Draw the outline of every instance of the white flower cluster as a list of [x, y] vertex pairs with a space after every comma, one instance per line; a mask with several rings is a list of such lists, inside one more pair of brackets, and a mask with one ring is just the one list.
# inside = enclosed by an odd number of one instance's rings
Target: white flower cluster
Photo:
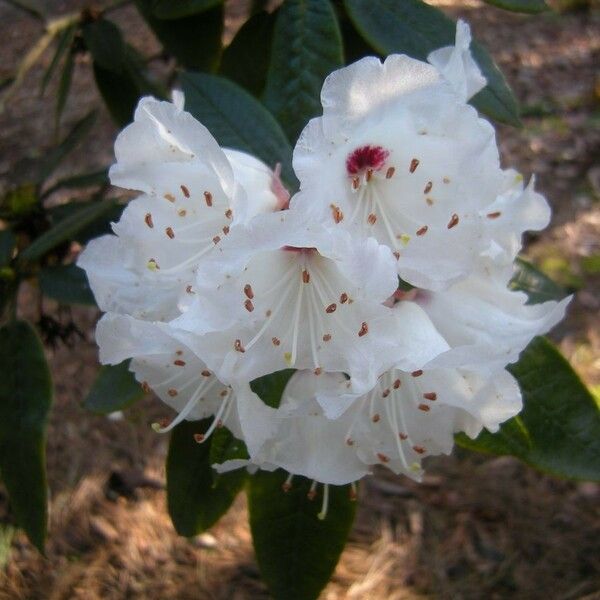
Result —
[[[113, 226], [114, 234], [92, 240], [80, 258], [101, 309], [107, 313], [97, 325], [101, 362], [113, 365], [129, 358], [134, 376], [180, 414], [163, 431], [184, 420], [214, 416], [212, 429], [196, 438], [201, 443], [215, 427], [224, 425], [247, 444], [250, 460], [219, 464], [220, 471], [248, 464], [265, 469], [281, 468], [327, 484], [346, 484], [365, 476], [376, 463], [418, 479], [423, 457], [451, 451], [455, 431], [475, 436], [484, 428], [493, 431], [522, 408], [520, 390], [506, 369], [535, 335], [545, 332], [562, 318], [568, 300], [528, 306], [525, 294], [508, 289], [523, 231], [544, 229], [551, 215], [545, 200], [514, 171], [501, 169], [493, 128], [466, 101], [486, 84], [469, 51], [470, 33], [465, 23], [458, 23], [456, 45], [433, 52], [426, 63], [395, 54], [383, 61], [367, 57], [328, 76], [322, 90], [323, 115], [308, 122], [294, 150], [293, 165], [302, 186], [291, 201], [276, 172], [249, 154], [220, 148], [207, 129], [175, 103], [141, 99], [133, 122], [117, 138], [111, 183], [141, 192]], [[270, 408], [250, 390], [250, 381], [285, 368], [298, 369], [287, 384], [279, 408]]]

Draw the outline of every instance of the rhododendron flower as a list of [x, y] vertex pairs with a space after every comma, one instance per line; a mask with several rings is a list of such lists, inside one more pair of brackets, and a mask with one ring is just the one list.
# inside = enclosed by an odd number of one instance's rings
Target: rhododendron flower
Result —
[[114, 235], [103, 236], [90, 242], [78, 261], [85, 270], [101, 310], [130, 314], [143, 319], [167, 321], [177, 316], [192, 291], [194, 272], [199, 262], [210, 253], [231, 228], [252, 218], [257, 213], [275, 210], [279, 199], [274, 191], [274, 175], [266, 165], [248, 154], [220, 148], [208, 130], [190, 115], [171, 103], [145, 98], [139, 102], [133, 122], [118, 136], [115, 146], [117, 162], [110, 170], [111, 183], [144, 193], [129, 203], [119, 222], [113, 225]]

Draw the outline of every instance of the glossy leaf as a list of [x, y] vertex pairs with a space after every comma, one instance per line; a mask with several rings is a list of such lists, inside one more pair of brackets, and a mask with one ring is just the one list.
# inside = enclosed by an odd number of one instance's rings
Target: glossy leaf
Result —
[[461, 446], [477, 451], [500, 455], [513, 455], [539, 470], [561, 477], [596, 481], [600, 481], [600, 409], [591, 395], [567, 361], [551, 343], [543, 338], [536, 338], [523, 353], [517, 363], [508, 367], [519, 383], [523, 396], [524, 407], [520, 415], [506, 422], [496, 434], [483, 431], [475, 441], [461, 433], [456, 440]]
[[252, 391], [259, 396], [264, 403], [272, 408], [278, 408], [280, 403], [283, 392], [289, 380], [296, 370], [292, 369], [285, 369], [263, 376], [252, 381], [250, 384]]
[[30, 261], [37, 260], [61, 243], [71, 240], [77, 233], [114, 209], [116, 205], [114, 200], [105, 200], [87, 203], [83, 204], [79, 210], [74, 211], [71, 215], [60, 221], [50, 229], [33, 241], [31, 245], [24, 250], [21, 254], [22, 259]]
[[[381, 54], [403, 53], [424, 61], [430, 52], [438, 48], [454, 44], [456, 27], [455, 23], [440, 10], [419, 0], [345, 0], [346, 9], [356, 28], [371, 45]], [[488, 82], [487, 86], [470, 101], [478, 110], [499, 121], [514, 125], [520, 125], [517, 102], [504, 77], [484, 48], [475, 41], [471, 48], [477, 62]]]
[[261, 96], [266, 83], [269, 64], [275, 19], [278, 11], [271, 13], [263, 11], [257, 13], [244, 23], [228, 47], [224, 50], [221, 61], [220, 70], [221, 74], [231, 79], [251, 93], [257, 96]]
[[177, 19], [201, 13], [217, 5], [221, 4], [223, 0], [152, 0], [152, 14], [159, 19]]
[[102, 365], [92, 387], [84, 401], [84, 406], [93, 413], [104, 415], [126, 409], [144, 396], [144, 391], [129, 369], [130, 360], [126, 360], [117, 365]]
[[329, 0], [287, 0], [280, 9], [275, 24], [269, 69], [264, 97], [265, 104], [278, 119], [290, 140], [295, 141], [309, 120], [322, 112], [320, 94], [324, 78], [343, 64], [342, 37], [335, 12]]
[[532, 14], [544, 12], [550, 9], [544, 0], [484, 0], [486, 3], [508, 11], [523, 13], [530, 13]]
[[31, 325], [24, 321], [14, 321], [0, 328], [0, 404], [0, 475], [8, 492], [11, 504], [19, 526], [23, 528], [31, 541], [39, 550], [43, 551], [47, 526], [47, 488], [45, 458], [45, 435], [48, 413], [52, 400], [51, 378], [41, 342]]
[[[165, 20], [156, 17], [153, 12], [153, 0], [136, 0], [136, 6], [167, 52], [176, 58], [179, 64], [185, 68], [203, 71], [214, 71], [218, 64], [222, 48], [222, 39], [224, 16], [223, 4], [219, 4], [199, 14], [177, 19]], [[169, 0], [169, 4], [174, 5], [178, 3]]]
[[282, 177], [292, 186], [297, 182], [291, 166], [292, 148], [278, 123], [265, 107], [246, 91], [229, 80], [217, 76], [187, 72], [182, 74], [181, 82], [185, 97], [185, 108], [205, 125], [222, 146], [241, 150], [257, 156], [272, 168], [278, 163], [282, 163]]
[[247, 473], [242, 469], [216, 477], [211, 463], [211, 449], [212, 437], [200, 444], [195, 441], [194, 434], [205, 432], [212, 419], [205, 419], [201, 421], [185, 421], [176, 426], [172, 432], [167, 460], [167, 490], [168, 510], [176, 530], [181, 536], [192, 537], [213, 526], [229, 508], [243, 485]]
[[309, 501], [310, 481], [302, 477], [294, 477], [291, 491], [285, 492], [281, 488], [287, 476], [281, 469], [272, 473], [261, 471], [249, 478], [248, 497], [250, 524], [255, 552], [261, 573], [275, 600], [309, 600], [316, 599], [333, 572], [346, 543], [355, 515], [355, 502], [350, 500], [350, 486], [329, 486], [329, 504], [326, 517], [322, 520], [317, 516], [321, 510], [324, 487], [320, 485], [315, 499]]
[[40, 289], [44, 295], [64, 304], [74, 304], [95, 305], [95, 301], [94, 296], [90, 288], [85, 271], [74, 264], [68, 265], [61, 265], [43, 268], [38, 274]]
[[525, 260], [518, 258], [515, 263], [515, 273], [509, 285], [510, 289], [522, 291], [528, 295], [529, 299], [528, 304], [535, 304], [552, 300], [559, 300], [567, 296], [566, 290]]

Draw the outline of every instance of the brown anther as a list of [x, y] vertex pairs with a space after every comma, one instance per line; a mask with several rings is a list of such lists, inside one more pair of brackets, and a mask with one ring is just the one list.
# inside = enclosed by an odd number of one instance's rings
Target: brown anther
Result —
[[398, 389], [401, 385], [401, 381], [400, 379], [396, 379], [393, 384], [393, 388], [396, 389]]
[[382, 395], [383, 398], [387, 398], [390, 394], [390, 392], [391, 392], [389, 388], [385, 388], [387, 389], [383, 390]]
[[414, 445], [413, 448], [414, 451], [419, 454], [423, 454], [427, 451], [426, 450], [424, 447]]
[[360, 184], [360, 180], [358, 177], [354, 177], [352, 180], [352, 186], [354, 190], [357, 190], [359, 188]]
[[336, 311], [337, 307], [338, 306], [334, 303], [333, 303], [329, 305], [328, 305], [325, 310], [327, 311], [325, 312], [330, 314]]
[[394, 252], [393, 253], [393, 254], [397, 261], [398, 259], [399, 261], [400, 256], [400, 252], [396, 251]]
[[178, 209], [178, 215], [181, 217], [185, 217], [187, 213], [188, 212], [184, 209], [180, 209], [179, 211]]
[[487, 218], [491, 219], [495, 219], [501, 216], [501, 212], [499, 211], [495, 211], [497, 212], [493, 212], [486, 214]]
[[373, 169], [367, 169], [365, 178], [368, 183], [372, 178], [373, 174]]
[[366, 322], [362, 322], [358, 334], [359, 337], [362, 337], [368, 333], [368, 325]]
[[170, 202], [174, 203], [176, 200], [175, 196], [169, 193], [165, 193], [167, 194], [164, 194], [164, 198]]
[[322, 371], [322, 368], [320, 367], [318, 367], [314, 369], [314, 374], [317, 376], [321, 375]]
[[322, 338], [324, 342], [329, 342], [331, 339], [331, 334], [324, 334]]
[[356, 501], [357, 497], [357, 493], [355, 488], [354, 487], [350, 487], [349, 492], [349, 497], [350, 501]]
[[248, 299], [244, 302], [244, 306], [248, 312], [252, 312], [254, 310], [254, 306], [251, 300], [249, 299]]
[[332, 216], [335, 223], [338, 224], [343, 220], [343, 213], [339, 207], [333, 204], [331, 204]]
[[232, 209], [227, 209], [224, 214], [225, 214], [226, 218], [231, 219], [233, 214], [233, 213]]
[[254, 297], [254, 293], [251, 285], [250, 284], [246, 284], [243, 289], [244, 293], [248, 299], [253, 299]]
[[292, 484], [291, 483], [286, 481], [282, 485], [282, 490], [284, 493], [288, 493], [292, 488]]
[[186, 288], [186, 292], [189, 294], [194, 294], [193, 290], [192, 285], [187, 285]]
[[371, 417], [373, 423], [376, 423], [380, 421], [380, 415], [377, 413], [373, 415], [372, 418]]
[[174, 397], [178, 395], [178, 391], [176, 389], [172, 388], [171, 388], [169, 389], [168, 390], [168, 395], [172, 397]]
[[227, 225], [222, 228], [222, 231], [225, 236], [226, 234], [227, 236], [230, 231], [230, 227]]
[[313, 501], [316, 497], [317, 493], [316, 490], [311, 490], [307, 493], [307, 497], [309, 501]]
[[456, 226], [459, 222], [459, 218], [457, 214], [455, 213], [454, 213], [451, 218], [447, 226], [448, 229], [450, 229]]
[[215, 245], [219, 243], [221, 240], [220, 236], [216, 235], [218, 236], [213, 237], [213, 240], [212, 240]]
[[340, 299], [339, 300], [342, 305], [348, 301], [348, 294], [344, 292], [340, 295]]
[[422, 375], [423, 374], [423, 370], [419, 369], [412, 372], [411, 375], [414, 377], [418, 377]]
[[267, 318], [271, 316], [272, 315], [272, 311], [273, 310], [269, 309], [265, 312], [265, 314]]
[[431, 401], [435, 401], [437, 398], [437, 394], [434, 392], [426, 392], [428, 393], [424, 393], [423, 396], [424, 398]]
[[434, 203], [433, 199], [429, 197], [426, 198], [426, 203], [430, 206], [432, 206]]
[[183, 351], [182, 350], [178, 350], [174, 353], [178, 356], [182, 356], [183, 355]]
[[150, 268], [154, 270], [158, 270], [160, 269], [159, 265], [156, 260], [157, 259], [151, 258], [150, 258], [148, 262], [149, 269]]
[[368, 224], [373, 225], [377, 222], [377, 217], [374, 213], [370, 213], [368, 216], [367, 220]]
[[176, 359], [173, 363], [176, 366], [183, 367], [187, 364], [186, 363], [185, 361], [180, 359]]
[[418, 409], [422, 411], [426, 412], [430, 411], [430, 406], [422, 403], [418, 405]]
[[173, 229], [171, 227], [167, 227], [165, 230], [166, 235], [171, 239], [173, 239], [175, 236]]
[[392, 166], [388, 168], [386, 172], [386, 179], [389, 179], [393, 177], [395, 172], [395, 167]]
[[170, 419], [165, 417], [159, 420], [158, 423], [161, 428], [165, 428], [169, 426], [171, 422], [171, 420]]
[[190, 196], [190, 193], [188, 188], [185, 185], [181, 184], [180, 187], [184, 196], [187, 198], [191, 197]]
[[425, 225], [415, 232], [417, 236], [423, 236], [428, 230], [428, 226], [426, 225]]
[[346, 444], [349, 446], [353, 446], [354, 445], [354, 441], [350, 438], [347, 438], [346, 440]]
[[[219, 419], [217, 422], [216, 427], [218, 428], [222, 428], [223, 426], [223, 421]], [[222, 392], [221, 395], [223, 395]]]
[[428, 181], [425, 187], [423, 192], [424, 194], [428, 194], [431, 190], [433, 186], [433, 182], [432, 181]]
[[400, 439], [403, 441], [408, 439], [408, 435], [405, 434], [400, 432], [399, 435]]
[[310, 274], [305, 268], [302, 272], [302, 279], [303, 283], [308, 284], [310, 281]]
[[242, 344], [240, 339], [236, 339], [234, 343], [234, 349], [237, 351], [241, 353], [245, 353], [245, 349], [243, 345]]
[[141, 387], [144, 393], [150, 393], [151, 391], [151, 389], [147, 381], [143, 381], [141, 384]]
[[[205, 191], [204, 194], [205, 201], [207, 206], [210, 207], [212, 207], [213, 202], [213, 198], [211, 193], [209, 191]], [[226, 215], [227, 217], [227, 212]]]
[[196, 433], [193, 437], [196, 443], [202, 443], [205, 439], [205, 435], [200, 433]]
[[272, 337], [272, 344], [275, 346], [279, 346], [281, 342], [280, 343], [280, 339], [276, 337]]
[[386, 455], [382, 453], [377, 453], [377, 456], [379, 460], [383, 463], [388, 463], [390, 460], [390, 458]]
[[229, 390], [225, 389], [221, 391], [219, 395], [223, 398], [227, 396], [229, 392], [227, 391]]
[[154, 226], [151, 213], [146, 213], [144, 220], [146, 224], [149, 228], [153, 228]]
[[201, 375], [205, 377], [210, 377], [211, 375], [211, 371], [206, 369], [201, 371]]
[[412, 173], [414, 173], [419, 165], [420, 161], [418, 159], [414, 158], [411, 161], [409, 168], [409, 172]]

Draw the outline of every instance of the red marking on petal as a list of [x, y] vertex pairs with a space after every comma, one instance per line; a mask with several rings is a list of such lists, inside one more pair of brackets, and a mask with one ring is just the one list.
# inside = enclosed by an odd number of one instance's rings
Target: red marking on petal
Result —
[[346, 168], [349, 175], [356, 175], [365, 169], [378, 170], [384, 166], [386, 160], [389, 155], [389, 151], [380, 146], [365, 145], [356, 149], [347, 156], [346, 163]]

